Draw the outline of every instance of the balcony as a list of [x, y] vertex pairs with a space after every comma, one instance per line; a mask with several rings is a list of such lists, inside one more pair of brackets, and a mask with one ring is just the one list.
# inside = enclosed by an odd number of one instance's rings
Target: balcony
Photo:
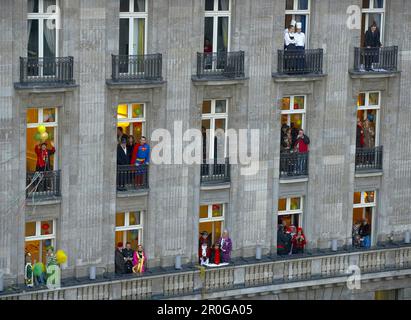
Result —
[[245, 77], [244, 66], [244, 51], [233, 52], [229, 52], [221, 51], [223, 52], [211, 53], [197, 53], [197, 70], [196, 77], [194, 77], [194, 80], [217, 80], [238, 79], [242, 79]]
[[142, 165], [138, 166], [132, 165], [118, 165], [117, 168], [117, 192], [133, 192], [143, 190], [149, 188], [148, 180], [149, 166], [147, 165]]
[[[286, 294], [288, 292], [297, 293], [306, 290], [315, 290], [319, 292], [336, 288], [341, 292], [341, 287], [346, 285], [353, 274], [352, 266], [357, 266], [361, 273], [361, 290], [367, 291], [375, 291], [378, 285], [393, 284], [397, 281], [406, 281], [411, 275], [411, 246], [402, 244], [398, 244], [391, 247], [381, 247], [368, 250], [329, 252], [306, 254], [302, 256], [281, 258], [265, 257], [261, 261], [253, 259], [237, 259], [235, 263], [225, 267], [211, 268], [201, 271], [195, 266], [184, 266], [182, 271], [149, 270], [141, 276], [126, 275], [118, 276], [106, 273], [94, 281], [87, 279], [63, 279], [61, 288], [57, 289], [35, 288], [29, 290], [24, 285], [5, 288], [4, 292], [0, 292], [0, 300], [21, 300], [25, 299], [38, 300], [88, 300], [92, 299], [103, 300], [122, 300], [165, 299], [176, 297], [194, 300], [242, 297], [249, 295], [266, 295], [274, 292]], [[325, 296], [316, 299], [327, 299]]]
[[26, 175], [26, 198], [28, 199], [45, 201], [49, 200], [53, 200], [61, 196], [60, 189], [60, 170], [55, 171], [46, 171], [28, 172]]
[[158, 54], [134, 55], [112, 55], [112, 76], [111, 83], [150, 83], [161, 82], [163, 81], [162, 74], [162, 54], [156, 53]]
[[395, 73], [397, 72], [398, 56], [398, 46], [389, 46], [391, 47], [373, 48], [354, 48], [354, 68], [350, 73], [355, 75], [358, 74], [380, 74]]
[[383, 155], [383, 146], [379, 146], [374, 148], [356, 148], [355, 168], [356, 172], [364, 173], [371, 172], [377, 172], [382, 171]]
[[308, 49], [304, 50], [278, 50], [278, 65], [277, 74], [273, 74], [274, 77], [289, 76], [297, 76], [314, 77], [318, 77], [323, 75], [323, 49]]
[[291, 153], [280, 153], [280, 179], [290, 179], [306, 177], [308, 176], [308, 163], [309, 153], [302, 153], [295, 152]]
[[52, 87], [73, 86], [75, 83], [73, 76], [73, 70], [74, 58], [70, 56], [68, 57], [54, 57], [32, 58], [26, 58], [20, 57], [20, 82], [16, 85], [19, 87], [26, 87], [41, 86]]
[[[208, 163], [207, 164], [205, 160], [201, 166], [201, 185], [207, 185], [224, 184], [230, 182], [230, 169], [229, 158], [225, 158], [225, 163], [217, 163], [217, 160], [213, 163]], [[209, 161], [213, 161], [212, 159]]]

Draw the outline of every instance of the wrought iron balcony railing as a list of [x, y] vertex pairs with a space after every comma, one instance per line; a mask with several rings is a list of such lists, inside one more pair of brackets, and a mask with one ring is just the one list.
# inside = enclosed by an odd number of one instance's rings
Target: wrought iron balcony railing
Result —
[[117, 168], [117, 191], [134, 191], [143, 189], [147, 189], [149, 186], [148, 181], [149, 165], [142, 165], [138, 166], [132, 165], [118, 165]]
[[380, 146], [372, 148], [356, 148], [355, 168], [357, 172], [366, 171], [378, 171], [382, 170], [383, 154], [383, 146]]
[[197, 53], [197, 78], [242, 78], [245, 76], [244, 69], [244, 51], [232, 52], [228, 52], [223, 51], [215, 53]]
[[158, 53], [157, 54], [135, 55], [112, 55], [112, 80], [117, 82], [118, 81], [162, 81], [162, 54]]
[[20, 84], [46, 84], [50, 85], [59, 84], [74, 84], [73, 73], [74, 58], [70, 56], [68, 57], [53, 57], [31, 58], [20, 57]]
[[397, 72], [398, 56], [398, 46], [389, 46], [391, 47], [373, 48], [354, 48], [354, 71], [361, 72]]
[[217, 163], [217, 160], [210, 159], [211, 163], [206, 163], [206, 159], [201, 166], [201, 184], [214, 184], [225, 183], [230, 182], [230, 169], [229, 158], [225, 158], [225, 163]]
[[299, 75], [306, 74], [323, 74], [323, 49], [307, 49], [305, 50], [278, 50], [278, 73], [281, 74]]
[[40, 199], [52, 199], [61, 196], [60, 189], [60, 169], [55, 171], [45, 171], [27, 172], [26, 177], [26, 198], [31, 199], [39, 200]]
[[300, 153], [296, 152], [290, 153], [280, 153], [280, 178], [291, 178], [301, 176], [308, 176], [308, 159], [309, 153]]

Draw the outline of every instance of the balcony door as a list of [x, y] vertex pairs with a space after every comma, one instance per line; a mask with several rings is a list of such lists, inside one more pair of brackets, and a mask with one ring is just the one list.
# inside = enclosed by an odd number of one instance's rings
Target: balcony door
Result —
[[384, 36], [384, 28], [385, 20], [384, 22], [385, 6], [385, 0], [362, 0], [362, 18], [361, 25], [362, 23], [361, 30], [362, 30], [361, 35], [361, 46], [364, 46], [365, 40], [365, 34], [372, 24], [375, 22], [380, 33], [380, 40], [383, 44]]

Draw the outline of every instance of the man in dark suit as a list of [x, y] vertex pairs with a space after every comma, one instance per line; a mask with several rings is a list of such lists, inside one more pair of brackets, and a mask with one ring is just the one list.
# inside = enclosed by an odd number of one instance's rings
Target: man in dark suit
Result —
[[[127, 149], [127, 136], [123, 135], [121, 138], [120, 144], [118, 144], [117, 149], [117, 166], [131, 165], [130, 164], [131, 154], [130, 155]], [[127, 170], [119, 170], [120, 168], [118, 167], [117, 172], [117, 180], [118, 178], [117, 190], [121, 191], [125, 191], [126, 190], [125, 186], [127, 174]]]

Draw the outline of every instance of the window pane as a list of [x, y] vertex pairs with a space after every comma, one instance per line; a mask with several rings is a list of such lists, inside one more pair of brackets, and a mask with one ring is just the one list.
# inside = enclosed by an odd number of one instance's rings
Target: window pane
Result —
[[219, 5], [218, 10], [221, 11], [228, 11], [229, 9], [229, 1], [231, 0], [218, 0], [218, 7]]
[[364, 193], [364, 202], [367, 203], [374, 203], [375, 201], [375, 195], [374, 191], [369, 191]]
[[144, 105], [142, 104], [132, 104], [132, 118], [144, 118]]
[[37, 140], [38, 137], [37, 132], [38, 134], [37, 128], [28, 128], [26, 131], [26, 168], [27, 172], [35, 172], [36, 170], [36, 165], [37, 157], [35, 151], [35, 146], [39, 144], [40, 142], [41, 141]]
[[134, 39], [132, 54], [135, 55], [143, 55], [145, 50], [144, 51], [145, 37], [145, 19], [139, 18], [138, 19], [134, 19]]
[[[43, 32], [43, 57], [55, 57], [56, 55], [56, 21], [54, 20], [46, 20], [44, 21]], [[47, 70], [47, 74], [50, 75], [55, 73], [54, 66], [45, 64], [44, 67], [46, 73]]]
[[214, 9], [214, 0], [205, 0], [205, 11], [213, 11]]
[[298, 0], [298, 10], [308, 10], [308, 1], [310, 0]]
[[226, 100], [217, 100], [216, 103], [215, 112], [218, 113], [226, 113]]
[[129, 0], [120, 0], [120, 12], [129, 12], [130, 10], [129, 4]]
[[[225, 131], [226, 125], [226, 120], [224, 119], [216, 119], [215, 122], [215, 129], [214, 150], [214, 159], [219, 159], [223, 161], [224, 161], [225, 155], [225, 137], [226, 129]], [[218, 170], [217, 168], [214, 169]]]
[[281, 121], [282, 127], [285, 127], [286, 124], [288, 127], [288, 123], [289, 115], [281, 115]]
[[218, 20], [217, 40], [217, 52], [222, 52], [220, 51], [226, 52], [228, 47], [228, 17], [219, 17]]
[[362, 7], [363, 9], [367, 9], [370, 8], [370, 0], [363, 0], [362, 3]]
[[291, 198], [291, 202], [290, 207], [291, 210], [297, 210], [301, 208], [301, 204], [300, 202], [301, 198]]
[[121, 104], [123, 105], [118, 105], [118, 109], [117, 114], [118, 119], [124, 119], [128, 118], [128, 105], [126, 104]]
[[200, 233], [204, 231], [207, 231], [209, 234], [210, 239], [211, 237], [211, 242], [212, 244], [216, 242], [221, 236], [222, 228], [222, 221], [217, 221], [219, 222], [204, 222], [199, 224], [199, 229]]
[[[28, 57], [30, 58], [34, 58], [39, 57], [39, 48], [38, 44], [39, 40], [39, 27], [38, 20], [33, 20], [29, 19], [28, 22]], [[30, 70], [30, 73], [35, 71]], [[29, 74], [32, 75], [37, 75], [35, 74]]]
[[213, 205], [212, 206], [212, 217], [219, 217], [223, 216], [223, 205], [219, 204], [215, 204]]
[[132, 123], [132, 128], [133, 132], [129, 133], [130, 132], [126, 132], [133, 135], [136, 142], [137, 143], [139, 143], [140, 139], [143, 134], [143, 123], [141, 122], [136, 122]]
[[41, 235], [46, 235], [53, 234], [53, 221], [51, 220], [47, 221], [41, 221]]
[[200, 206], [200, 210], [199, 214], [201, 220], [202, 219], [208, 218], [208, 206], [206, 205], [202, 205], [204, 206]]
[[141, 212], [137, 211], [139, 212], [130, 212], [129, 215], [129, 225], [140, 225], [141, 223]]
[[367, 14], [369, 18], [368, 19], [368, 24], [367, 29], [375, 22], [379, 31], [381, 32], [381, 26], [382, 14], [378, 13], [371, 13]]
[[36, 108], [29, 108], [31, 109], [27, 109], [27, 123], [38, 123], [38, 109]]
[[286, 97], [282, 98], [281, 106], [281, 110], [290, 110], [290, 97]]
[[55, 122], [56, 120], [56, 109], [54, 108], [46, 108], [48, 109], [43, 109], [43, 122]]
[[116, 231], [115, 234], [115, 247], [117, 247], [117, 245], [120, 241], [121, 242], [123, 243], [123, 247], [125, 247], [124, 238], [123, 240], [124, 235], [123, 231]]
[[40, 251], [41, 253], [40, 249], [41, 245], [40, 246], [41, 241], [35, 240], [37, 241], [26, 241], [25, 244], [25, 252], [26, 254], [29, 253], [31, 254], [31, 259], [33, 264], [37, 262], [46, 262], [44, 261], [46, 260], [42, 261]]
[[116, 213], [116, 227], [120, 227], [125, 226], [125, 213]]
[[210, 114], [211, 112], [211, 101], [203, 101], [202, 112], [204, 114]]
[[373, 2], [374, 8], [378, 8], [380, 9], [384, 8], [384, 0], [374, 0]]
[[214, 26], [212, 17], [205, 17], [204, 34], [204, 51], [209, 53], [212, 52], [213, 52], [214, 41], [213, 34], [213, 26]]
[[56, 0], [43, 0], [43, 9], [45, 13], [52, 13], [56, 12]]
[[361, 202], [361, 192], [354, 192], [354, 204], [360, 204]]
[[203, 159], [208, 159], [208, 158], [210, 154], [210, 131], [210, 120], [202, 120], [202, 133], [203, 155]]
[[278, 202], [278, 211], [285, 211], [286, 209], [286, 203], [287, 199], [285, 198], [281, 199], [279, 199]]
[[[128, 55], [129, 53], [129, 19], [120, 19], [120, 25], [119, 44], [119, 54], [122, 55]], [[126, 71], [121, 70], [124, 72]]]
[[294, 6], [294, 0], [286, 0], [286, 10], [293, 10]]
[[365, 106], [365, 93], [360, 93], [357, 100], [357, 106], [360, 107]]
[[286, 15], [285, 16], [285, 22], [284, 27], [287, 28], [290, 26], [293, 19], [293, 15], [289, 14], [288, 14]]
[[301, 32], [306, 33], [307, 29], [306, 31], [307, 23], [307, 15], [296, 15], [295, 18], [296, 22], [301, 22], [302, 26]]
[[[300, 129], [304, 129], [303, 126], [303, 114], [294, 114], [290, 115], [290, 126], [291, 128]], [[291, 134], [298, 135], [298, 133], [291, 132], [293, 133]]]
[[300, 109], [304, 109], [304, 96], [298, 96], [294, 97], [294, 107], [293, 105], [294, 110]]
[[373, 105], [374, 106], [379, 104], [379, 94], [378, 92], [374, 92], [369, 94], [369, 105]]
[[138, 244], [140, 240], [139, 237], [139, 230], [130, 230], [126, 231], [126, 242], [130, 242], [131, 243], [131, 247], [133, 250], [137, 250]]
[[145, 0], [134, 0], [134, 12], [144, 12], [146, 11], [145, 6]]
[[27, 11], [29, 13], [38, 13], [39, 11], [39, 0], [28, 0], [27, 3], [28, 4]]
[[25, 237], [31, 237], [36, 235], [36, 222], [27, 222], [25, 225]]

